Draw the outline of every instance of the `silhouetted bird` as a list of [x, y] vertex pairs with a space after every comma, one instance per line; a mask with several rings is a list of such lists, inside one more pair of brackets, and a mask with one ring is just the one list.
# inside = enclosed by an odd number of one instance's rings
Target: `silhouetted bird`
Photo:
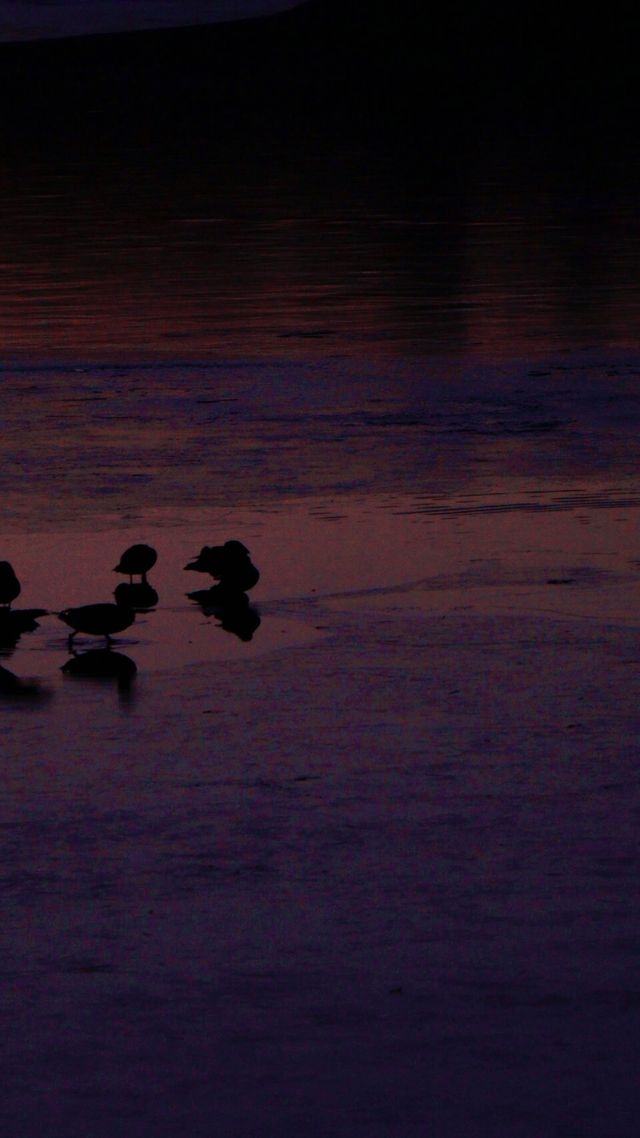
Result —
[[197, 557], [185, 566], [185, 569], [205, 573], [218, 580], [225, 590], [236, 592], [246, 592], [257, 584], [260, 574], [258, 570], [251, 562], [248, 549], [239, 541], [229, 540], [221, 546], [203, 547]]
[[146, 574], [155, 564], [157, 560], [157, 551], [152, 547], [145, 544], [135, 544], [125, 550], [120, 559], [119, 563], [113, 570], [128, 575], [131, 583], [134, 575], [140, 575], [142, 583], [146, 583]]
[[8, 561], [0, 561], [0, 605], [5, 606], [9, 606], [13, 600], [17, 598], [21, 591], [21, 587], [19, 582], [11, 565]]
[[111, 636], [128, 628], [135, 621], [135, 613], [133, 609], [124, 605], [108, 603], [97, 603], [64, 610], [56, 615], [73, 630], [68, 639], [70, 645], [78, 631], [89, 635], [104, 636], [109, 643]]

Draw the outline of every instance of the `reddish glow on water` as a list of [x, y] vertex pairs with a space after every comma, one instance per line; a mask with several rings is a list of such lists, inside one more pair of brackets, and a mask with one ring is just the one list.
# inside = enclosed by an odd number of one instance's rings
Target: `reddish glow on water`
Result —
[[[2, 554], [11, 559], [23, 585], [19, 606], [45, 608], [53, 614], [66, 607], [110, 600], [120, 578], [111, 571], [122, 549], [138, 540], [151, 542], [160, 557], [150, 576], [160, 600], [151, 612], [139, 614], [134, 626], [116, 640], [145, 673], [217, 661], [249, 660], [264, 653], [310, 644], [330, 632], [340, 611], [416, 611], [436, 620], [461, 610], [481, 616], [516, 612], [591, 621], [605, 619], [634, 627], [640, 618], [636, 573], [640, 562], [639, 497], [630, 500], [619, 490], [583, 484], [573, 490], [533, 492], [530, 486], [504, 482], [483, 495], [468, 493], [449, 499], [445, 509], [442, 498], [389, 495], [291, 500], [285, 506], [241, 511], [183, 510], [178, 520], [173, 510], [150, 510], [142, 526], [111, 528], [104, 520], [99, 530], [4, 535]], [[249, 547], [262, 576], [250, 599], [261, 621], [249, 643], [222, 629], [219, 617], [204, 614], [185, 594], [213, 583], [183, 569], [203, 544], [216, 544], [238, 535]], [[19, 673], [56, 677], [66, 657], [67, 628], [53, 615], [42, 617], [38, 631], [23, 635], [10, 661]], [[98, 641], [79, 636], [77, 650], [95, 647]]]
[[0, 240], [3, 264], [0, 286], [0, 333], [5, 353], [39, 358], [208, 358], [231, 354], [297, 358], [334, 353], [385, 355], [465, 351], [500, 357], [580, 343], [632, 342], [640, 310], [635, 254], [639, 227], [634, 201], [613, 185], [580, 203], [554, 186], [527, 180], [500, 186], [493, 170], [471, 171], [461, 189], [406, 190], [381, 169], [355, 173], [344, 161], [304, 172], [290, 163], [256, 168], [227, 157], [223, 175], [219, 166], [181, 170], [181, 177], [137, 166], [133, 155], [115, 160], [96, 152], [94, 164], [8, 168], [0, 195]]
[[[2, 962], [4, 971], [3, 1134], [32, 1138], [47, 1129], [65, 1137], [223, 1135], [456, 1135], [632, 1134], [637, 1111], [638, 783], [639, 474], [640, 388], [637, 177], [607, 167], [598, 178], [574, 139], [563, 180], [543, 138], [516, 172], [504, 131], [485, 154], [479, 112], [480, 135], [466, 143], [429, 128], [390, 155], [322, 153], [317, 138], [276, 156], [212, 127], [202, 150], [165, 129], [160, 147], [141, 131], [135, 145], [68, 130], [65, 144], [18, 135], [0, 174], [1, 560], [11, 561], [23, 586], [14, 608], [47, 608], [36, 628], [0, 646]], [[125, 655], [125, 683], [83, 674], [98, 638], [77, 636], [74, 678], [62, 608], [112, 599], [119, 554], [138, 541], [158, 549], [150, 579], [158, 598], [97, 660]], [[262, 573], [240, 621], [205, 611], [185, 595], [210, 583], [183, 568], [201, 545], [241, 539]], [[78, 84], [65, 74], [71, 105]]]

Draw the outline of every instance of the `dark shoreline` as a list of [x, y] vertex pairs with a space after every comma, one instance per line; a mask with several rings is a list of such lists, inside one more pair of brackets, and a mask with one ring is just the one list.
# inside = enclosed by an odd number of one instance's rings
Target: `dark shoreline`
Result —
[[429, 23], [411, 0], [381, 0], [364, 6], [355, 0], [310, 0], [296, 8], [274, 15], [234, 23], [0, 45], [0, 93], [11, 112], [1, 127], [5, 140], [21, 147], [131, 140], [142, 145], [208, 149], [226, 139], [253, 146], [261, 137], [309, 152], [341, 141], [399, 151], [426, 165], [425, 139], [441, 138], [453, 150], [477, 136], [480, 145], [522, 146], [606, 155], [617, 146], [636, 153], [637, 78], [632, 17], [603, 20], [583, 12], [578, 26], [572, 15], [537, 9], [507, 16], [461, 5], [430, 12]]

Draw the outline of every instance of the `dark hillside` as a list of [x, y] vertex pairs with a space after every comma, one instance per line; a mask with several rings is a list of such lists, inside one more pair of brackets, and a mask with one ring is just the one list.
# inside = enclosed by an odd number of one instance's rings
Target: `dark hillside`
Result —
[[507, 16], [488, 5], [451, 4], [441, 10], [406, 0], [309, 0], [298, 8], [270, 17], [231, 24], [0, 46], [0, 93], [5, 111], [3, 134], [16, 140], [44, 141], [85, 132], [95, 136], [130, 133], [153, 137], [187, 134], [195, 139], [244, 132], [303, 136], [315, 132], [366, 139], [398, 136], [411, 143], [426, 129], [472, 129], [488, 120], [517, 129], [544, 126], [584, 133], [612, 130], [624, 134], [636, 120], [635, 19], [598, 21], [594, 15], [585, 15], [578, 26], [570, 15], [551, 8], [513, 8]]

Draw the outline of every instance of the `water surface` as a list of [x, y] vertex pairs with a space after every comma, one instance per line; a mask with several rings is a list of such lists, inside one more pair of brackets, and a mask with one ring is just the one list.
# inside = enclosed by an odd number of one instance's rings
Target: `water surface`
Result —
[[576, 346], [634, 341], [639, 307], [637, 260], [639, 233], [633, 178], [611, 160], [606, 178], [579, 165], [573, 178], [545, 158], [470, 147], [412, 171], [405, 162], [366, 151], [307, 156], [263, 149], [252, 156], [239, 147], [214, 148], [198, 152], [106, 150], [23, 156], [7, 163], [0, 188], [0, 328], [5, 356], [119, 358], [259, 356], [403, 355], [466, 351], [494, 357]]
[[[637, 641], [640, 552], [637, 222], [629, 180], [564, 180], [534, 163], [517, 177], [498, 161], [470, 161], [432, 183], [328, 155], [313, 165], [195, 155], [172, 168], [169, 156], [96, 154], [9, 162], [0, 194], [0, 301], [1, 369], [0, 560], [11, 560], [23, 585], [17, 605], [50, 610], [0, 660], [16, 677], [39, 677], [41, 697], [2, 698], [1, 877], [5, 1033], [3, 1131], [23, 1138], [209, 1135], [327, 1138], [423, 1138], [539, 1138], [543, 1134], [627, 1138], [638, 1116], [637, 1067]], [[155, 545], [158, 603], [115, 640], [139, 671], [130, 689], [61, 672], [70, 655], [60, 608], [112, 598], [120, 552], [139, 540]], [[202, 546], [233, 537], [247, 543], [262, 577], [250, 596], [260, 622], [244, 640], [184, 595], [203, 583], [183, 568]], [[98, 643], [79, 636], [79, 655]]]

